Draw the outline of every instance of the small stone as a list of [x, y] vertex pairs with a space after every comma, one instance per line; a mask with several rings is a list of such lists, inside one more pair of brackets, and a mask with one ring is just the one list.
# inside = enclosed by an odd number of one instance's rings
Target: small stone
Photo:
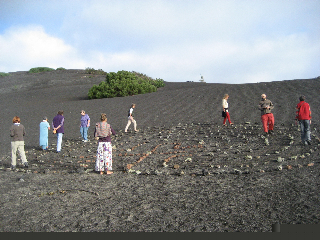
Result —
[[176, 164], [172, 167], [175, 169], [179, 169], [181, 167], [177, 164]]
[[247, 160], [252, 160], [252, 156], [250, 155], [248, 155], [244, 158]]
[[184, 162], [192, 162], [192, 158], [188, 158], [184, 160], [186, 161]]
[[265, 171], [264, 170], [260, 170], [260, 173], [264, 173]]
[[277, 162], [283, 162], [284, 160], [284, 158], [278, 157]]
[[277, 167], [277, 170], [281, 171], [283, 169], [282, 165], [281, 165]]
[[292, 168], [291, 164], [290, 166], [289, 164], [287, 167], [288, 170], [291, 170]]
[[313, 166], [314, 166], [314, 163], [310, 163], [306, 166], [310, 166], [308, 167]]

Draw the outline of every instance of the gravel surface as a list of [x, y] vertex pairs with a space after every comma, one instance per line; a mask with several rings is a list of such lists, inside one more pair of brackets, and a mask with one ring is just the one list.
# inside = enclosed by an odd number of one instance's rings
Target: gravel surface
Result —
[[[319, 182], [320, 170], [319, 145], [319, 100], [320, 78], [249, 84], [178, 83], [166, 82], [166, 86], [154, 93], [111, 99], [88, 100], [87, 93], [91, 86], [104, 80], [104, 76], [86, 74], [84, 70], [68, 70], [33, 74], [18, 72], [0, 78], [0, 100], [2, 107], [0, 158], [0, 232], [41, 231], [136, 232], [272, 232], [272, 224], [319, 224], [320, 206]], [[93, 138], [93, 126], [102, 112], [107, 113], [108, 121], [118, 134], [112, 137], [114, 174], [102, 176], [94, 172], [97, 143]], [[16, 114], [26, 129], [25, 148], [29, 166], [28, 170], [18, 165], [16, 171], [9, 170], [11, 162], [9, 129]], [[42, 151], [39, 146], [39, 124], [46, 115], [50, 123], [60, 108], [65, 112], [65, 130], [61, 153], [55, 153], [56, 135], [49, 134], [49, 151]], [[298, 126], [294, 124], [295, 107], [301, 94], [305, 94], [312, 110], [312, 146], [301, 146]], [[264, 137], [257, 105], [263, 92], [274, 103], [275, 135]], [[80, 138], [79, 126], [81, 108], [90, 116], [92, 125], [89, 129], [89, 142], [83, 143]], [[139, 132], [124, 133], [128, 109], [132, 103], [136, 103], [135, 114]], [[224, 93], [228, 93], [230, 116], [235, 125], [222, 127], [221, 102]]]

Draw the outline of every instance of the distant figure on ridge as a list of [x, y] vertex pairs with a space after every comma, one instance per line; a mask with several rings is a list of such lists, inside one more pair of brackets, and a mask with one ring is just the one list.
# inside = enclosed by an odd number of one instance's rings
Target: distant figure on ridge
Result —
[[43, 150], [47, 150], [48, 148], [48, 130], [50, 130], [50, 125], [49, 125], [47, 117], [44, 117], [42, 123], [41, 121], [39, 128], [40, 126], [40, 133], [39, 144], [42, 148]]
[[56, 135], [57, 133], [57, 152], [59, 153], [61, 151], [62, 139], [64, 132], [64, 120], [65, 120], [63, 115], [64, 113], [61, 109], [53, 119], [52, 123], [53, 131]]
[[222, 106], [223, 110], [222, 113], [222, 117], [224, 117], [223, 126], [226, 126], [226, 122], [227, 118], [230, 125], [233, 125], [232, 121], [231, 123], [228, 107], [228, 104], [227, 99], [228, 101], [229, 95], [227, 94], [225, 94], [222, 100]]
[[12, 121], [13, 121], [13, 124], [10, 129], [10, 136], [12, 137], [11, 146], [12, 153], [11, 170], [15, 170], [16, 168], [16, 155], [18, 150], [19, 152], [19, 153], [21, 157], [22, 164], [24, 164], [24, 167], [28, 168], [28, 164], [25, 153], [24, 146], [24, 137], [26, 133], [25, 131], [25, 127], [20, 123], [20, 118], [17, 116], [15, 116]]
[[299, 121], [301, 133], [301, 138], [302, 144], [307, 145], [311, 145], [311, 133], [310, 129], [311, 121], [311, 112], [309, 104], [306, 102], [305, 101], [305, 96], [300, 96], [299, 100], [300, 100], [296, 107], [296, 119]]
[[261, 100], [258, 107], [261, 112], [261, 118], [265, 134], [269, 134], [271, 135], [273, 134], [274, 124], [274, 117], [271, 111], [274, 107], [271, 101], [266, 98], [266, 94], [262, 94], [261, 96]]
[[100, 118], [101, 122], [96, 123], [94, 135], [95, 139], [98, 140], [98, 145], [96, 159], [95, 171], [100, 173], [102, 176], [104, 172], [107, 174], [112, 174], [112, 151], [111, 138], [111, 134], [115, 135], [116, 134], [114, 130], [112, 128], [107, 122], [107, 117], [105, 113], [102, 113]]
[[125, 131], [126, 133], [128, 128], [131, 124], [132, 122], [134, 126], [134, 131], [137, 132], [138, 132], [138, 131], [136, 127], [137, 126], [136, 122], [133, 117], [133, 111], [135, 107], [135, 104], [132, 104], [131, 107], [128, 112], [128, 122], [125, 128]]
[[88, 114], [86, 114], [84, 110], [81, 110], [80, 128], [80, 132], [81, 136], [83, 139], [82, 141], [84, 142], [88, 142], [88, 137], [87, 139], [88, 133], [88, 129], [90, 125], [90, 118]]

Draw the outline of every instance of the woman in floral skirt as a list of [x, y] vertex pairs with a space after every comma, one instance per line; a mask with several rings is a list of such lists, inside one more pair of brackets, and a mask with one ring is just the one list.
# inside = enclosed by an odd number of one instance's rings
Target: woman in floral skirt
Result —
[[95, 170], [96, 172], [100, 172], [101, 176], [104, 172], [107, 174], [112, 174], [112, 153], [111, 136], [116, 134], [114, 130], [112, 128], [107, 122], [107, 118], [105, 113], [101, 113], [101, 122], [96, 123], [94, 135], [96, 139], [97, 141], [98, 139], [97, 157], [96, 161]]

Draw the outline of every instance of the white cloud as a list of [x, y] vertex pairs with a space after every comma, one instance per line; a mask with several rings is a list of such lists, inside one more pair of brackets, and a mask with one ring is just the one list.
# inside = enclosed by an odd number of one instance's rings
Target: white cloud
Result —
[[[275, 0], [265, 1], [201, 0], [197, 1], [189, 0], [180, 1], [166, 0], [130, 1], [106, 1], [95, 0], [63, 3], [56, 8], [46, 7], [47, 3], [33, 4], [42, 10], [33, 9], [25, 3], [23, 13], [24, 18], [32, 14], [31, 20], [42, 26], [9, 28], [0, 37], [0, 49], [2, 54], [0, 58], [0, 72], [8, 69], [23, 70], [38, 66], [74, 68], [92, 67], [96, 69], [100, 68], [106, 71], [131, 70], [142, 72], [152, 77], [162, 78], [167, 81], [198, 81], [201, 73], [207, 82], [219, 82], [236, 83], [270, 81], [299, 78], [311, 78], [320, 75], [318, 70], [320, 49], [319, 36], [320, 17], [317, 10], [320, 6], [316, 1], [303, 1], [295, 0], [289, 1]], [[57, 20], [54, 24], [51, 19]]]
[[29, 26], [25, 27], [13, 28], [9, 29], [2, 35], [0, 35], [0, 51], [2, 56], [0, 60], [0, 70], [5, 72], [8, 71], [17, 71], [28, 70], [33, 67], [48, 67], [55, 68], [59, 67], [72, 68], [83, 68], [85, 65], [84, 61], [78, 58], [76, 49], [69, 45], [65, 44], [63, 40], [52, 36], [48, 35], [41, 26]]

